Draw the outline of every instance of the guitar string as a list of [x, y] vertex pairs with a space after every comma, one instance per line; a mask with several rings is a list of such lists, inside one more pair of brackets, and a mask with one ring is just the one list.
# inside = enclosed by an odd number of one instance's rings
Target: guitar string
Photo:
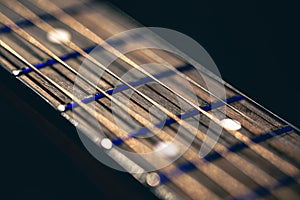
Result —
[[[144, 98], [165, 113], [170, 117], [179, 122], [182, 119], [180, 119], [170, 111], [165, 108], [155, 101], [132, 86], [122, 79], [117, 75], [103, 66], [102, 64], [85, 52], [79, 47], [71, 41], [68, 41], [64, 44], [68, 47], [79, 53], [86, 58], [107, 72], [115, 78], [120, 81], [128, 87]], [[24, 17], [28, 20], [34, 18], [32, 19], [36, 19], [39, 17], [38, 16], [25, 7], [20, 3], [15, 1], [13, 5], [10, 1], [9, 3], [5, 4], [10, 7], [10, 9]], [[40, 19], [39, 23], [32, 22], [37, 26], [46, 32], [54, 31], [56, 29], [44, 21]], [[93, 84], [92, 86], [96, 88]]]
[[[150, 78], [158, 83], [167, 89], [171, 91], [179, 97], [195, 108], [201, 113], [205, 115], [221, 126], [220, 121], [212, 115], [208, 116], [206, 112], [201, 112], [200, 108], [192, 102], [185, 98], [181, 95], [173, 90], [165, 84], [155, 77], [147, 72], [133, 61], [129, 58], [122, 54], [116, 49], [109, 44], [99, 36], [93, 32], [74, 18], [65, 12], [60, 8], [53, 3], [46, 0], [47, 4], [35, 1], [37, 6], [45, 12], [51, 14], [55, 17], [61, 22], [67, 25], [74, 30], [90, 40], [100, 45], [108, 51], [112, 53], [122, 60], [146, 75]], [[193, 84], [211, 95], [215, 98], [219, 100], [224, 100], [220, 98], [187, 76], [184, 75], [177, 70], [168, 65], [165, 66], [170, 69], [180, 76], [185, 78]], [[269, 130], [234, 107], [228, 104], [227, 106], [235, 112], [245, 118], [252, 123], [259, 127], [265, 132], [269, 131]]]
[[[25, 17], [27, 17], [27, 19], [30, 18], [37, 18], [37, 16], [32, 13], [27, 14]], [[23, 6], [16, 11], [17, 12], [22, 10], [23, 12], [25, 10], [26, 12], [26, 8], [24, 8]], [[10, 7], [16, 9], [17, 8], [16, 5], [14, 5], [10, 4]], [[48, 25], [43, 22], [44, 23], [41, 23], [45, 25], [44, 28], [45, 31], [48, 31], [46, 30], [45, 29], [47, 29], [47, 26], [45, 26]], [[53, 28], [52, 27], [48, 27], [48, 30], [49, 32], [51, 28], [52, 30]], [[21, 13], [20, 11], [19, 13]]]
[[[108, 44], [101, 38], [88, 29], [71, 16], [67, 14], [62, 10], [54, 4], [50, 2], [47, 5], [47, 10], [45, 5], [38, 2], [36, 2], [39, 8], [48, 13], [52, 12], [58, 14], [57, 19], [71, 27], [76, 25], [76, 31], [87, 37], [92, 38], [99, 44], [105, 44], [104, 48], [108, 47], [108, 51], [109, 51], [115, 54], [123, 60], [132, 66], [136, 68], [148, 76], [152, 79], [160, 84], [165, 87], [163, 83], [141, 68], [135, 63], [124, 55], [120, 55], [120, 52], [112, 47]], [[298, 170], [286, 161], [277, 156], [274, 156], [278, 159], [272, 159], [275, 154], [263, 147], [259, 146], [253, 145], [255, 147], [251, 148], [259, 154], [260, 154], [259, 150], [264, 151], [264, 156], [269, 157], [272, 161], [274, 165], [278, 165], [280, 169], [288, 173], [290, 173], [285, 168], [293, 169], [293, 173]], [[212, 115], [202, 110], [191, 102], [186, 101], [191, 105], [203, 114], [208, 117], [212, 120], [217, 124], [221, 126], [220, 121]], [[245, 141], [251, 145], [251, 140], [246, 136], [238, 132], [236, 133], [229, 131], [235, 137], [239, 140]], [[179, 97], [180, 97], [177, 92], [170, 90]], [[83, 30], [82, 34], [80, 30]]]
[[[121, 107], [125, 112], [127, 108], [127, 112], [131, 114], [136, 120], [148, 128], [155, 133], [159, 133], [159, 129], [155, 126], [152, 124], [149, 125], [149, 121], [147, 120], [139, 114], [130, 110], [120, 102], [111, 96], [105, 93], [105, 91], [97, 89], [99, 90], [99, 91], [111, 100], [117, 103], [117, 105]], [[188, 127], [189, 128], [185, 130], [194, 130], [194, 132], [199, 131], [187, 123], [186, 123], [183, 121], [178, 122], [186, 127]], [[44, 49], [45, 47], [41, 45], [37, 45], [39, 48]], [[7, 20], [6, 19], [6, 24], [12, 23], [11, 21]], [[165, 136], [164, 137], [168, 136], [166, 135], [168, 134], [162, 131], [160, 132], [165, 134]], [[12, 27], [12, 30], [16, 31], [15, 28]], [[180, 120], [176, 115], [174, 115], [177, 117], [177, 121]], [[49, 53], [49, 50], [48, 53], [48, 54], [52, 55], [52, 52]], [[29, 39], [34, 40], [33, 38], [27, 38]], [[55, 59], [57, 58], [55, 57], [54, 57]], [[175, 116], [174, 118], [176, 120]], [[34, 43], [36, 43], [35, 41]], [[61, 60], [60, 62], [62, 62]]]
[[[10, 8], [13, 9], [17, 9], [19, 6], [19, 9], [15, 12], [19, 13], [28, 19], [30, 18], [35, 19], [39, 17], [35, 15], [35, 14], [31, 12], [23, 6], [18, 4], [18, 7], [15, 5], [10, 4]], [[38, 26], [44, 30], [46, 32], [48, 32], [54, 29], [54, 28], [50, 26], [46, 23], [45, 22], [40, 20], [40, 23], [36, 24]], [[67, 46], [78, 52], [80, 52], [80, 54], [86, 57], [87, 57], [87, 53], [86, 53], [80, 48], [72, 43], [68, 44], [67, 45]], [[140, 95], [144, 98], [145, 98], [153, 104], [155, 104], [152, 99], [144, 95], [133, 87], [121, 80], [122, 83], [124, 83]], [[255, 124], [261, 127], [257, 122], [249, 118], [249, 117], [238, 111], [238, 113], [242, 114], [242, 116], [246, 116], [246, 118], [254, 124]], [[169, 116], [174, 118], [175, 116], [170, 115], [170, 112], [166, 111], [168, 110], [163, 110]], [[232, 106], [228, 104], [229, 107], [236, 111], [237, 109]], [[193, 80], [194, 85], [196, 83], [197, 86], [201, 86], [194, 81]], [[116, 75], [112, 74], [115, 78], [119, 78]], [[173, 71], [178, 73], [178, 71], [174, 69], [173, 70]], [[160, 106], [159, 109], [163, 109], [164, 108]], [[26, 15], [24, 12], [25, 10], [27, 13]], [[208, 91], [204, 88], [205, 91], [207, 92]], [[91, 60], [91, 59], [89, 56], [88, 58]], [[177, 121], [180, 119], [176, 119]], [[96, 64], [99, 65], [99, 63]]]
[[[226, 82], [217, 76], [215, 76], [211, 73], [206, 73], [211, 71], [201, 70], [203, 68], [200, 68], [201, 72], [202, 73], [206, 75], [213, 80], [214, 80], [219, 83], [238, 94], [245, 96], [247, 100], [253, 103], [261, 108], [266, 111], [273, 116], [278, 119], [285, 124], [289, 125], [293, 127], [295, 131], [300, 132], [299, 128], [296, 127], [285, 120], [281, 118], [277, 115], [266, 109], [260, 105], [256, 102], [255, 102], [250, 98], [236, 89]], [[164, 66], [175, 72], [178, 75], [184, 78], [190, 82], [194, 85], [200, 88], [214, 97], [220, 101], [224, 101], [224, 100], [215, 95], [184, 73], [180, 72], [180, 70], [177, 70], [172, 67], [167, 61], [155, 53], [149, 50], [148, 49], [148, 53], [152, 56], [156, 56], [155, 57], [159, 62], [164, 64]], [[259, 123], [246, 115], [233, 106], [229, 104], [228, 107], [243, 117], [247, 119], [247, 120], [261, 128], [263, 130], [264, 130], [263, 126]], [[131, 18], [135, 23], [139, 23], [138, 22]], [[272, 126], [272, 122], [267, 122], [271, 124]], [[123, 24], [119, 24], [121, 25], [125, 26]]]
[[[1, 40], [0, 41], [0, 46], [6, 50], [24, 63], [29, 67], [41, 77], [51, 84], [60, 91], [64, 94], [70, 98], [72, 98], [83, 108], [90, 114], [93, 116], [95, 115], [95, 112], [86, 106], [85, 104], [81, 103], [79, 99], [78, 99], [65, 89], [57, 84], [57, 83], [47, 76], [41, 72], [32, 65], [24, 58], [15, 51], [5, 43]], [[199, 187], [201, 190], [197, 192], [198, 191], [192, 191], [187, 187], [185, 187], [181, 188], [187, 190], [193, 198], [194, 197], [206, 195], [215, 195], [210, 191], [209, 191], [203, 187], [201, 183], [194, 180], [192, 177], [184, 175], [182, 178], [187, 181]], [[104, 123], [108, 121], [105, 117], [98, 113], [97, 114], [97, 119], [101, 118], [103, 120], [99, 120], [103, 125], [108, 126], [115, 126], [110, 124], [112, 123]], [[110, 129], [115, 132], [117, 128], [120, 132], [122, 130], [117, 127], [118, 126], [112, 127]], [[177, 167], [172, 165], [174, 164], [169, 165], [169, 169], [171, 165], [174, 169], [175, 168]], [[133, 149], [137, 149], [136, 148], [133, 144]], [[242, 189], [241, 185], [240, 187], [239, 185], [239, 189]], [[123, 135], [127, 134], [126, 133], [123, 132]], [[250, 190], [244, 190], [245, 192]]]
[[178, 97], [183, 100], [201, 113], [209, 118], [221, 126], [221, 124], [219, 120], [214, 116], [202, 110], [194, 103], [187, 99], [177, 92], [162, 82], [146, 71], [133, 61], [131, 59], [124, 55], [116, 49], [111, 46], [107, 43], [101, 38], [71, 16], [66, 13], [61, 9], [57, 6], [51, 2], [46, 0], [42, 3], [38, 1], [34, 1], [36, 6], [37, 6], [42, 10], [47, 13], [51, 14], [55, 17], [61, 22], [64, 23], [74, 30], [75, 25], [76, 27], [76, 32], [77, 32], [83, 35], [83, 36], [91, 39], [96, 43], [100, 45], [109, 52], [117, 56], [117, 57], [147, 76], [148, 77], [176, 95]]
[[[122, 138], [117, 138], [113, 139], [113, 141], [114, 144], [118, 143], [119, 144], [121, 140], [122, 142], [124, 141], [120, 139]], [[145, 133], [144, 129], [138, 131], [135, 133], [129, 135], [135, 136], [142, 132], [145, 134], [144, 131]], [[50, 62], [48, 61], [45, 62], [38, 65], [39, 66], [44, 66], [48, 63]], [[119, 92], [126, 88], [122, 88], [122, 90], [116, 89], [116, 92]], [[164, 125], [169, 125], [168, 121], [169, 122], [171, 120], [166, 120], [166, 124]], [[111, 93], [112, 91], [113, 90], [110, 90], [106, 91], [106, 93]], [[132, 84], [137, 86], [137, 85], [140, 80], [138, 81], [136, 82], [138, 83], [133, 83], [135, 84]], [[103, 97], [103, 95], [97, 95], [100, 97], [95, 99], [100, 99], [98, 98]], [[91, 100], [95, 98], [88, 98], [90, 99], [85, 99], [91, 101], [93, 101]], [[27, 67], [26, 73], [27, 72], [29, 71]], [[164, 73], [160, 74], [158, 74], [162, 76], [163, 74]], [[68, 57], [69, 55], [65, 56], [63, 57]], [[174, 121], [170, 122], [170, 123], [174, 123]], [[70, 54], [70, 55], [74, 55], [72, 54], [74, 53]], [[217, 104], [220, 103], [219, 101]], [[156, 125], [159, 127], [161, 126]], [[156, 77], [158, 75], [157, 73]], [[216, 108], [215, 105], [214, 108]], [[127, 136], [126, 140], [128, 138]], [[184, 67], [183, 69], [185, 69]], [[86, 101], [85, 102], [86, 104]]]
[[[187, 76], [186, 76], [182, 73], [181, 73], [177, 70], [176, 70], [173, 68], [167, 65], [167, 67], [175, 72], [179, 75], [184, 78], [186, 78], [191, 82], [198, 87], [199, 87], [206, 92], [207, 92], [211, 95], [218, 99], [219, 100], [223, 101], [225, 100], [221, 99], [209, 91], [205, 88], [200, 85], [193, 80]], [[229, 104], [227, 106], [244, 117], [249, 121], [254, 124], [258, 126], [262, 129], [264, 129], [261, 125], [254, 120], [250, 118], [240, 111], [234, 107]], [[37, 15], [32, 18], [38, 19]], [[59, 13], [63, 15], [66, 13]], [[9, 3], [11, 6], [11, 7], [13, 6]], [[23, 12], [18, 12], [21, 13]], [[267, 131], [266, 129], [265, 132]], [[34, 21], [33, 19], [32, 21]], [[37, 21], [36, 23], [38, 23]], [[78, 48], [77, 49], [78, 51]]]
[[[270, 114], [274, 116], [282, 121], [287, 124], [291, 125], [295, 130], [299, 132], [299, 129], [276, 115], [268, 110], [267, 110]], [[32, 25], [28, 20], [18, 21], [17, 23], [19, 26]], [[40, 18], [45, 19], [43, 20], [55, 19], [48, 14], [44, 15], [40, 15]], [[69, 14], [70, 12], [74, 13], [78, 12], [78, 9], [74, 10], [73, 7], [69, 7], [71, 8], [66, 8], [63, 10], [68, 10]], [[2, 33], [4, 30], [5, 32], [10, 31], [9, 27], [5, 26], [4, 26], [0, 29]], [[228, 87], [234, 91], [238, 93], [241, 93], [235, 89], [231, 87], [231, 86], [226, 83], [225, 82], [226, 87]], [[249, 101], [249, 98], [252, 103], [254, 101], [252, 100], [248, 97], [243, 94]], [[236, 109], [233, 106], [229, 105], [229, 107]], [[257, 104], [256, 102], [253, 103]], [[77, 5], [76, 9], [78, 7]], [[24, 72], [26, 72], [25, 69]], [[260, 105], [259, 105], [260, 107], [262, 106]], [[266, 110], [267, 109], [263, 108], [264, 109]], [[29, 70], [30, 72], [30, 67]], [[213, 78], [212, 76], [211, 78]]]
[[[156, 127], [151, 128], [154, 129]], [[31, 40], [33, 40], [32, 37]], [[15, 29], [14, 27], [13, 30]], [[165, 133], [164, 135], [166, 135]], [[145, 125], [145, 124], [144, 123], [144, 125]]]
[[[78, 99], [66, 90], [60, 86], [54, 81], [44, 74], [37, 69], [33, 68], [35, 67], [29, 63], [26, 59], [21, 56], [5, 43], [1, 40], [0, 39], [0, 44], [2, 48], [3, 48], [20, 60], [24, 63], [40, 76], [44, 79], [48, 81], [50, 83], [60, 91], [70, 98], [75, 99], [75, 101], [91, 115], [97, 117], [98, 120], [106, 127], [111, 131], [116, 133], [116, 130], [122, 134], [120, 135], [126, 135], [126, 131], [122, 133], [122, 130], [118, 127], [111, 123], [107, 123], [109, 122], [109, 120], [100, 114], [95, 112], [85, 105], [85, 104], [81, 103], [79, 99]], [[185, 175], [181, 178], [187, 183], [189, 183], [197, 186], [203, 190], [197, 192], [197, 191], [192, 194], [188, 187], [184, 187], [181, 189], [187, 190], [192, 196], [197, 197], [193, 195], [213, 195], [199, 183], [192, 178], [192, 177]], [[133, 149], [137, 151], [141, 150], [137, 148], [138, 140], [136, 140], [132, 145], [128, 145]], [[96, 138], [92, 138], [96, 143], [99, 143], [100, 138], [97, 134]], [[182, 180], [180, 179], [179, 179], [174, 181], [179, 183], [180, 184], [178, 180]], [[148, 149], [145, 145], [145, 151], [150, 149]], [[90, 138], [92, 137], [91, 136], [87, 136]], [[96, 113], [98, 116], [95, 116]], [[173, 168], [175, 168], [174, 165]]]
[[[53, 64], [57, 62], [53, 58], [52, 60], [48, 60], [46, 61], [35, 65], [36, 68], [39, 68], [44, 67], [50, 64]], [[93, 96], [95, 97], [89, 97], [85, 99], [82, 99], [81, 101], [86, 103], [90, 102], [94, 100], [97, 100], [103, 97], [103, 95], [99, 94], [97, 94]], [[80, 54], [76, 52], [75, 53], [71, 53], [63, 56], [60, 58], [65, 61], [67, 59], [79, 56]], [[191, 68], [188, 66], [181, 66], [183, 67], [179, 67], [178, 70], [181, 71], [189, 70]], [[71, 109], [77, 106], [76, 105], [75, 103], [70, 103], [68, 104], [67, 105], [67, 109]], [[92, 46], [84, 49], [83, 50], [88, 53], [96, 46]], [[27, 68], [22, 70], [22, 73], [27, 73], [31, 71], [30, 68]], [[108, 93], [112, 93], [114, 91], [113, 89], [105, 91]], [[155, 76], [163, 76], [163, 72], [162, 74], [155, 74]], [[137, 83], [129, 83], [132, 85], [138, 86]], [[118, 41], [113, 41], [116, 43], [121, 43]], [[115, 91], [119, 91], [117, 88]], [[138, 80], [137, 82], [139, 82]], [[141, 82], [143, 82], [142, 80]], [[125, 87], [124, 89], [126, 89]], [[117, 137], [116, 139], [118, 139]]]
[[[176, 121], [185, 128], [185, 129], [190, 131], [190, 130], [194, 128], [189, 124], [179, 118], [169, 110], [162, 106], [151, 98], [135, 88], [129, 84], [113, 72], [104, 66], [98, 61], [85, 52], [79, 47], [71, 41], [65, 41], [67, 42], [63, 42], [63, 44], [77, 52], [78, 52], [83, 56], [105, 71], [118, 80], [124, 84], [152, 104], [160, 110]], [[20, 3], [15, 1], [13, 5], [11, 2], [6, 4], [11, 9], [15, 12], [18, 13], [22, 16], [28, 20], [31, 19], [40, 19], [38, 23], [33, 22], [35, 25], [47, 33], [48, 32], [56, 30], [52, 26], [41, 19], [34, 13], [32, 12]], [[206, 112], [206, 116], [210, 118], [210, 119], [217, 118], [212, 115]], [[197, 106], [194, 103], [193, 107]], [[197, 105], [198, 110], [202, 110], [198, 107]]]
[[156, 58], [160, 63], [164, 64], [164, 66], [178, 75], [191, 83], [195, 86], [201, 89], [205, 92], [217, 99], [218, 101], [222, 101], [225, 105], [241, 116], [246, 119], [250, 122], [258, 126], [263, 130], [266, 131], [259, 123], [254, 120], [243, 113], [233, 106], [229, 104], [227, 104], [224, 100], [213, 93], [201, 85], [191, 78], [185, 74], [181, 72], [177, 69], [173, 67], [172, 66], [171, 64], [164, 59], [162, 58], [158, 55], [151, 51], [146, 52], [148, 53]]
[[67, 64], [61, 60], [53, 53], [44, 46], [26, 32], [24, 30], [20, 29], [8, 18], [1, 13], [0, 12], [0, 17], [1, 17], [0, 21], [10, 26], [12, 30], [18, 34], [26, 40], [33, 44], [40, 49], [63, 65], [64, 67], [71, 68], [70, 72], [71, 71], [78, 76], [83, 79], [89, 84], [99, 91], [102, 94], [109, 99], [114, 102], [121, 108], [125, 111], [129, 112], [138, 122], [150, 128], [148, 129], [152, 130], [157, 130], [157, 127], [153, 127], [153, 125], [150, 125], [146, 123], [146, 119], [139, 114], [135, 112], [127, 107], [114, 97], [106, 93], [105, 92], [105, 91], [94, 84], [87, 80], [81, 75]]
[[[247, 99], [254, 103], [265, 110], [267, 110], [270, 114], [274, 116], [283, 122], [290, 125], [298, 132], [300, 132], [299, 128], [296, 127], [285, 120], [281, 118], [277, 115], [263, 107], [255, 102], [244, 94], [243, 94]], [[82, 8], [82, 6], [80, 4], [79, 6], [64, 8], [64, 10], [69, 12], [71, 15], [71, 13], [75, 14], [79, 11], [81, 11], [82, 10], [77, 8], [79, 7]], [[27, 20], [23, 20], [21, 21], [16, 22], [18, 26], [22, 27], [34, 25], [29, 21]], [[50, 20], [55, 18], [51, 15], [49, 14], [45, 14], [43, 15], [39, 15], [40, 18], [44, 20]], [[9, 27], [5, 26], [2, 26], [0, 29], [0, 33], [8, 32], [11, 31]], [[225, 86], [238, 93], [242, 94], [240, 91], [238, 91], [230, 85], [228, 83], [220, 81], [225, 85]], [[205, 75], [207, 75], [211, 78], [215, 78], [207, 74]], [[30, 67], [26, 70], [30, 71]], [[90, 2], [86, 2], [87, 5]], [[24, 73], [26, 72], [28, 71], [24, 71]], [[217, 80], [215, 81], [219, 81], [221, 80]], [[232, 107], [234, 108], [233, 105]], [[204, 71], [203, 73], [205, 73]]]
[[32, 39], [32, 38], [31, 37], [31, 39]]
[[[248, 97], [243, 94], [246, 98], [260, 107], [264, 108], [262, 109], [269, 111], [267, 112], [274, 116], [278, 119], [287, 124], [291, 125], [295, 130], [295, 131], [300, 132], [299, 128], [296, 127], [285, 120], [281, 118], [277, 115], [270, 111], [258, 104]], [[25, 20], [17, 22], [18, 25], [22, 27], [32, 25], [29, 21]], [[227, 87], [234, 91], [238, 93], [242, 93], [239, 91], [238, 91], [230, 85], [227, 83], [225, 82], [221, 83], [226, 85], [226, 87]], [[9, 27], [5, 26], [3, 26], [0, 30], [1, 33], [10, 31]], [[52, 19], [51, 15], [47, 14], [48, 15], [41, 15], [40, 17], [45, 20], [50, 18]], [[69, 12], [73, 12], [75, 11], [69, 8], [65, 8], [64, 10], [68, 10]], [[77, 11], [74, 13], [78, 12], [78, 10], [74, 10]], [[206, 75], [208, 75], [212, 78], [209, 74]], [[232, 107], [234, 108], [233, 105]]]
[[[238, 189], [237, 191], [235, 187], [234, 189], [233, 187], [228, 184], [222, 186], [225, 187], [223, 186], [227, 187], [227, 191], [228, 189], [232, 194], [236, 194], [232, 192], [234, 191], [245, 192], [245, 189], [241, 188], [242, 184], [239, 185], [240, 188], [236, 188]], [[233, 179], [229, 176], [227, 174], [228, 178], [227, 179], [231, 180], [232, 184], [233, 183], [237, 182], [233, 180], [235, 179]], [[225, 176], [226, 175], [223, 171], [223, 175]], [[218, 172], [222, 174], [222, 171], [220, 171]], [[204, 170], [202, 169], [204, 168], [200, 169], [200, 170]]]
[[[179, 122], [179, 124], [181, 124], [185, 127], [187, 127], [187, 131], [188, 130], [191, 130], [191, 126], [187, 125], [189, 124], [180, 121], [180, 123], [179, 120], [181, 119], [179, 118], [175, 115], [173, 116], [175, 116], [178, 118], [173, 117], [175, 120]], [[25, 11], [27, 10], [23, 7], [19, 7], [15, 5], [11, 5], [10, 4], [11, 8], [18, 9], [14, 11], [17, 13], [20, 13], [17, 11], [21, 11], [21, 9], [23, 13], [25, 9]], [[30, 13], [26, 15], [24, 15], [26, 14], [22, 15], [28, 19], [31, 17], [33, 17], [31, 18], [37, 17], [31, 13]], [[47, 27], [43, 26], [42, 27], [45, 31], [50, 31], [54, 29], [48, 25]], [[171, 113], [170, 115], [169, 113], [168, 115], [172, 117]], [[40, 25], [44, 23], [39, 23]], [[152, 103], [154, 103], [153, 100]], [[156, 106], [158, 105], [156, 104], [155, 104]], [[188, 127], [186, 126], [190, 126], [189, 127]], [[48, 27], [48, 30], [47, 29]], [[151, 100], [150, 101], [151, 103]]]
[[[7, 44], [4, 41], [0, 40], [0, 46], [16, 58], [22, 62], [28, 67], [32, 69], [32, 71], [33, 71], [45, 80], [51, 84], [58, 90], [66, 96], [71, 99], [74, 99], [75, 102], [78, 103], [79, 106], [85, 109], [85, 111], [89, 113], [90, 115], [95, 116], [95, 111], [94, 111], [88, 107], [78, 99], [71, 93], [62, 87], [57, 83], [44, 74], [39, 70], [35, 68], [32, 64], [19, 54]], [[0, 15], [0, 19], [2, 15], [2, 13], [1, 12]]]

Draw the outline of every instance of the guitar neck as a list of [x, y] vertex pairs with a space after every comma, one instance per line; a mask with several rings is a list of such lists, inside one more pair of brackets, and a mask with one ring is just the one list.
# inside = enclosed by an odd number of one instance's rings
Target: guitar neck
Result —
[[[130, 51], [120, 57], [118, 49], [129, 49], [133, 46], [147, 46], [153, 40], [161, 44], [166, 42], [149, 33], [126, 35], [104, 41], [110, 37], [131, 29], [141, 27], [137, 22], [108, 5], [89, 1], [81, 2], [71, 1], [53, 1], [48, 4], [26, 1], [17, 2], [5, 1], [0, 3], [2, 24], [0, 28], [1, 48], [0, 65], [38, 95], [73, 125], [77, 128], [80, 137], [86, 147], [92, 145], [95, 150], [92, 155], [96, 157], [104, 153], [117, 163], [116, 167], [129, 172], [138, 181], [150, 189], [154, 194], [163, 199], [217, 199], [290, 198], [299, 198], [300, 162], [299, 129], [267, 110], [203, 67], [197, 68], [187, 60], [161, 49], [147, 48]], [[103, 68], [110, 54], [117, 57], [107, 68]], [[224, 91], [224, 96], [220, 97], [214, 91]], [[155, 156], [149, 157], [142, 155], [153, 152]], [[200, 152], [207, 147], [211, 147], [211, 151]], [[189, 89], [193, 94], [195, 99], [188, 94]], [[178, 142], [173, 140], [179, 135]], [[109, 54], [102, 53], [105, 49]]]

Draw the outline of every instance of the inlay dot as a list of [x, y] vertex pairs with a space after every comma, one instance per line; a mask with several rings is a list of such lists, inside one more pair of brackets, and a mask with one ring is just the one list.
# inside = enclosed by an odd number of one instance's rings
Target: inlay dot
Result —
[[71, 35], [68, 30], [62, 29], [54, 29], [54, 30], [47, 33], [47, 38], [50, 42], [59, 44], [70, 41], [71, 39]]
[[105, 138], [101, 140], [101, 146], [106, 149], [108, 150], [112, 148], [112, 143], [110, 139], [106, 138]]
[[241, 129], [241, 123], [235, 120], [228, 118], [221, 120], [221, 124], [223, 128], [228, 129], [226, 130], [236, 131], [240, 129]]
[[178, 155], [178, 149], [176, 145], [172, 143], [168, 142], [160, 142], [155, 146], [155, 150], [162, 155], [168, 157], [176, 157], [174, 156]]
[[154, 187], [158, 186], [160, 183], [160, 178], [158, 174], [154, 172], [149, 174], [148, 174], [146, 178], [146, 181], [149, 186]]

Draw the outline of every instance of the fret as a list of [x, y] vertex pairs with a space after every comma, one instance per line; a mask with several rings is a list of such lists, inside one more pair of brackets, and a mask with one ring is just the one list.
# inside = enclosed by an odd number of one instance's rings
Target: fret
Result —
[[[208, 91], [204, 78], [217, 88], [222, 87], [222, 83], [207, 73], [197, 74], [192, 66], [170, 53], [158, 50], [141, 50], [129, 53], [110, 66], [111, 73], [106, 71], [97, 86], [89, 83], [99, 71], [86, 65], [83, 71], [78, 71], [83, 60], [87, 60], [98, 67], [102, 65], [88, 56], [102, 39], [140, 25], [132, 20], [120, 15], [105, 5], [100, 4], [95, 7], [104, 12], [87, 11], [89, 2], [83, 4], [82, 9], [78, 9], [81, 5], [72, 1], [57, 3], [63, 11], [72, 16], [81, 29], [79, 33], [66, 25], [73, 21], [62, 13], [57, 16], [53, 7], [48, 11], [55, 16], [40, 11], [36, 6], [32, 9], [44, 22], [40, 21], [33, 15], [27, 19], [19, 19], [16, 14], [4, 9], [2, 3], [0, 7], [9, 18], [18, 19], [16, 24], [27, 32], [30, 37], [37, 38], [41, 45], [34, 46], [11, 31], [15, 29], [4, 23], [0, 29], [0, 38], [14, 50], [21, 53], [23, 58], [29, 62], [24, 64], [5, 51], [1, 51], [0, 63], [20, 80], [44, 98], [49, 104], [58, 109], [64, 117], [85, 133], [97, 145], [103, 148], [123, 166], [134, 166], [144, 173], [133, 176], [162, 198], [197, 198], [202, 197], [207, 199], [232, 198], [240, 198], [244, 199], [260, 197], [281, 198], [296, 197], [299, 186], [300, 163], [299, 130], [260, 107], [226, 83], [225, 85], [226, 99], [219, 99]], [[192, 130], [197, 130], [196, 136], [190, 148], [178, 159], [168, 166], [150, 173], [145, 172], [143, 161], [150, 167], [154, 165], [153, 160], [144, 157], [141, 161], [126, 157], [116, 147], [137, 153], [151, 152], [162, 142], [171, 142], [180, 126], [184, 128], [183, 135], [178, 142], [179, 150], [187, 142]], [[237, 130], [224, 129], [217, 143], [209, 154], [200, 159], [198, 154], [212, 120], [218, 126], [224, 117], [238, 121], [241, 125], [241, 129]], [[54, 44], [46, 39], [46, 32], [58, 25], [71, 33], [73, 42], [65, 46]], [[113, 94], [129, 94], [130, 89], [136, 92], [131, 98], [128, 112], [135, 122], [129, 118], [126, 112], [118, 113], [117, 118], [123, 126], [115, 125], [116, 116], [112, 113], [111, 102], [115, 102], [121, 108], [125, 110], [123, 101], [114, 99]], [[185, 79], [189, 81], [198, 99], [195, 103], [175, 88], [165, 87], [164, 79], [170, 79], [175, 83]], [[148, 36], [136, 35], [132, 38], [124, 38], [103, 45], [102, 48], [107, 48], [118, 55], [116, 47], [124, 47], [136, 42], [142, 45]], [[120, 81], [120, 77], [129, 70], [146, 63], [163, 63], [165, 67], [155, 66], [136, 71], [136, 80], [128, 83]], [[167, 115], [163, 122], [157, 113], [149, 116], [148, 110], [154, 105]], [[103, 138], [99, 137], [99, 123], [112, 147], [100, 145]], [[190, 104], [191, 109], [181, 110], [178, 104], [178, 97]], [[76, 76], [80, 75], [82, 80], [78, 82], [76, 96], [72, 94]], [[199, 120], [199, 127], [187, 124], [184, 120]], [[169, 156], [158, 156], [159, 162], [168, 162]], [[108, 26], [100, 26], [96, 19], [100, 19]], [[91, 79], [85, 82], [85, 76], [78, 73], [88, 74]], [[28, 8], [33, 3], [20, 1]], [[96, 38], [94, 42], [89, 40], [86, 34]], [[85, 25], [90, 29], [89, 33], [83, 30]], [[151, 133], [156, 134], [149, 138], [143, 138]], [[36, 26], [44, 27], [44, 31], [38, 30]], [[217, 130], [210, 129], [215, 135]], [[90, 114], [95, 120], [89, 120]], [[47, 48], [43, 53], [40, 48]], [[114, 85], [119, 81], [119, 85]]]

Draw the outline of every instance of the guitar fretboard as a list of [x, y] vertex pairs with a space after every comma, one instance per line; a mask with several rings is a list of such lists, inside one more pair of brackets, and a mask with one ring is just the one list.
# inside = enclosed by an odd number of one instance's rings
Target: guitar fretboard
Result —
[[[100, 152], [105, 152], [123, 168], [131, 173], [136, 179], [149, 188], [159, 197], [165, 199], [252, 199], [256, 198], [283, 199], [299, 199], [300, 162], [299, 130], [254, 102], [243, 94], [205, 69], [199, 74], [189, 62], [169, 52], [156, 49], [138, 49], [120, 57], [118, 49], [130, 48], [135, 45], [147, 45], [154, 35], [133, 34], [128, 37], [122, 37], [104, 42], [107, 38], [142, 25], [106, 4], [93, 2], [61, 1], [11, 1], [5, 0], [0, 3], [1, 14], [0, 19], [1, 55], [0, 59], [1, 65], [24, 84], [34, 91], [80, 130], [84, 137], [90, 139]], [[120, 149], [137, 154], [145, 154], [166, 148], [156, 155], [157, 162], [167, 163], [187, 146], [191, 145], [180, 156], [168, 165], [156, 170], [150, 170], [156, 166], [152, 159], [141, 156], [138, 160], [123, 153]], [[218, 133], [219, 128], [222, 128], [218, 141], [207, 155], [200, 157], [199, 152], [210, 132], [209, 139]], [[105, 50], [119, 58], [104, 69], [105, 57], [95, 58], [89, 55], [106, 55]], [[224, 88], [226, 98], [220, 98], [209, 90], [208, 85], [212, 85], [216, 90]], [[170, 145], [180, 129], [183, 133], [178, 141]], [[190, 97], [185, 91], [191, 89], [195, 94], [196, 100]], [[135, 70], [126, 80], [127, 75], [130, 70]], [[105, 136], [98, 134], [100, 129]], [[100, 72], [102, 77], [96, 77]], [[184, 110], [181, 105], [187, 105]], [[133, 173], [136, 169], [139, 173]]]

